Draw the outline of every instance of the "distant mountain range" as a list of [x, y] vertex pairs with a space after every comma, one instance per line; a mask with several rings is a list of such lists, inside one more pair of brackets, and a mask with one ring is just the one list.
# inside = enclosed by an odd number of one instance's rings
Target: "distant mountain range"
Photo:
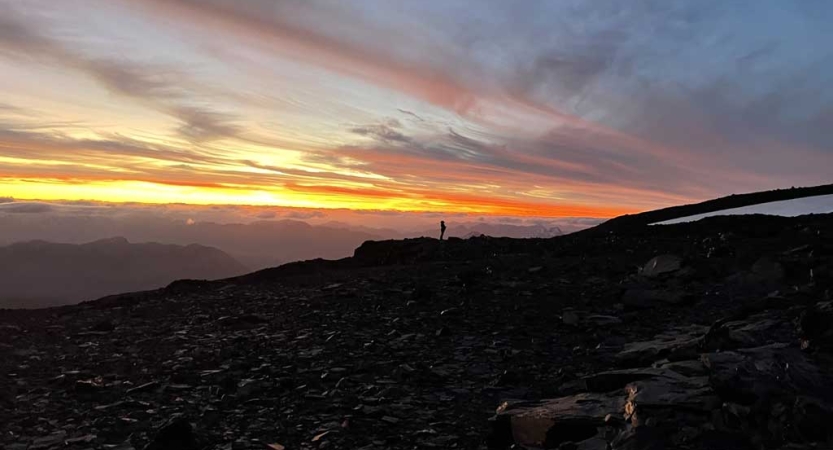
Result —
[[177, 279], [189, 278], [202, 279], [218, 279], [243, 274], [249, 269], [221, 250], [201, 245], [166, 245], [155, 243], [130, 243], [124, 238], [118, 237], [81, 244], [59, 244], [42, 241], [33, 241], [18, 243], [0, 248], [0, 308], [21, 307], [40, 307], [74, 303], [117, 293], [152, 289], [162, 287]]
[[149, 237], [153, 240], [178, 243], [193, 242], [216, 247], [224, 250], [249, 267], [260, 268], [273, 266], [288, 262], [316, 258], [335, 259], [350, 255], [356, 247], [366, 240], [380, 239], [380, 235], [359, 230], [311, 225], [302, 221], [290, 220], [258, 221], [246, 224], [222, 224], [207, 222], [200, 222], [190, 225], [183, 225]]
[[[334, 260], [350, 256], [363, 242], [423, 237], [438, 238], [440, 227], [419, 231], [359, 226], [334, 221], [316, 225], [296, 220], [265, 220], [245, 224], [193, 223], [160, 219], [146, 220], [117, 220], [106, 217], [81, 216], [47, 217], [36, 214], [0, 214], [0, 245], [11, 244], [0, 248], [0, 307], [34, 307], [73, 303], [116, 293], [158, 288], [178, 279], [215, 279], [229, 277], [290, 262], [320, 258]], [[686, 205], [618, 217], [579, 234], [608, 233], [681, 217], [782, 200], [833, 194], [833, 185], [789, 189], [729, 196], [692, 205]], [[504, 224], [449, 221], [446, 236], [464, 238], [479, 236], [518, 238], [550, 238], [564, 234], [558, 226]], [[92, 239], [109, 235], [127, 236], [80, 244], [81, 239]], [[35, 237], [72, 243], [60, 244], [31, 239]], [[128, 239], [148, 243], [130, 244]]]
[[[261, 221], [246, 224], [220, 224], [207, 222], [191, 224], [154, 223], [129, 228], [131, 240], [175, 242], [179, 244], [131, 243], [124, 237], [105, 239], [82, 244], [49, 242], [42, 240], [32, 240], [0, 247], [0, 307], [38, 307], [75, 303], [117, 293], [158, 288], [178, 279], [215, 279], [235, 276], [250, 271], [277, 266], [284, 263], [318, 258], [337, 259], [352, 255], [354, 250], [366, 241], [428, 236], [438, 237], [439, 229], [413, 232], [353, 226], [336, 222], [319, 225], [293, 220]], [[484, 235], [520, 238], [545, 238], [562, 234], [558, 227], [509, 225], [482, 223], [449, 224], [447, 237], [467, 237]], [[197, 242], [201, 244], [179, 245], [188, 242]]]
[[[224, 224], [211, 222], [199, 222], [188, 224], [182, 221], [132, 217], [123, 219], [95, 216], [45, 216], [34, 214], [0, 214], [0, 245], [37, 239], [53, 242], [80, 243], [94, 240], [106, 236], [123, 236], [133, 242], [156, 242], [186, 245], [193, 243], [219, 248], [253, 270], [280, 265], [288, 262], [319, 258], [336, 259], [348, 256], [365, 241], [424, 237], [439, 237], [439, 222], [435, 229], [413, 230], [399, 230], [391, 228], [375, 228], [333, 221], [316, 225], [297, 220], [268, 220], [245, 223]], [[562, 234], [560, 227], [537, 225], [497, 224], [481, 222], [468, 222], [456, 223], [451, 220], [448, 224], [447, 237], [464, 237], [484, 235], [496, 237], [531, 238], [552, 237]]]

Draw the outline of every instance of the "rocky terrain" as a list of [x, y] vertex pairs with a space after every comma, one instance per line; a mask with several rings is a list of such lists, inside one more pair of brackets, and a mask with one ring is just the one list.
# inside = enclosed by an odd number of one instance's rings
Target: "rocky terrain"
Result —
[[0, 311], [0, 446], [5, 449], [390, 449], [444, 448], [473, 449], [544, 448], [577, 449], [829, 449], [833, 443], [833, 298], [833, 214], [789, 218], [756, 216], [718, 217], [672, 226], [623, 226], [540, 240], [477, 238], [441, 242], [429, 239], [365, 243], [347, 260], [296, 263], [218, 282], [179, 281], [162, 290], [118, 296], [74, 306], [32, 311]]

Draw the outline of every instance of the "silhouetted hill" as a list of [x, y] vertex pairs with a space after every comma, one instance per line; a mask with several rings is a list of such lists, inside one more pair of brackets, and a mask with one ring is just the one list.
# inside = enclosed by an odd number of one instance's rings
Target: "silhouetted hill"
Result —
[[[559, 236], [565, 233], [557, 226], [531, 225], [521, 225], [494, 223], [483, 223], [469, 222], [457, 223], [449, 222], [446, 237], [466, 238], [482, 236], [516, 238], [549, 238]], [[438, 237], [439, 233], [439, 227], [435, 230], [427, 230], [421, 233], [412, 234], [410, 237], [426, 236], [429, 237]]]
[[117, 293], [158, 288], [180, 278], [214, 279], [224, 278], [244, 273], [246, 268], [227, 254], [217, 249], [200, 245], [177, 246], [154, 243], [131, 244], [123, 237], [116, 237], [83, 244], [62, 244], [39, 241], [22, 242], [0, 248], [0, 307], [38, 307], [79, 302]]
[[[318, 258], [335, 259], [350, 256], [355, 248], [369, 240], [398, 239], [420, 237], [438, 237], [439, 228], [413, 229], [376, 228], [332, 221], [322, 224], [312, 224], [297, 220], [268, 220], [244, 223], [189, 222], [167, 218], [136, 215], [118, 216], [4, 213], [4, 208], [0, 204], [0, 245], [8, 245], [17, 242], [41, 240], [79, 244], [109, 236], [123, 236], [132, 242], [156, 242], [183, 245], [194, 243], [219, 248], [252, 269], [272, 267], [289, 262]], [[503, 224], [449, 221], [447, 237], [464, 237], [484, 235], [522, 238], [555, 236], [561, 233], [561, 228], [549, 225]], [[28, 206], [27, 210], [39, 210], [34, 206], [49, 206], [37, 203], [21, 204], [15, 206]], [[567, 224], [569, 230], [575, 229], [576, 224]], [[582, 222], [581, 226], [596, 224]]]
[[[636, 221], [610, 232], [584, 232], [539, 240], [486, 237], [365, 241], [347, 259], [302, 261], [218, 281], [178, 280], [164, 288], [51, 309], [4, 311], [0, 315], [0, 444], [9, 448], [82, 449], [116, 445], [122, 449], [285, 448], [327, 447], [334, 449], [490, 448], [653, 449], [684, 448], [692, 450], [765, 448], [821, 448], [833, 441], [829, 423], [833, 412], [833, 213], [788, 217], [765, 215], [718, 216], [681, 224], [652, 226]], [[88, 251], [99, 255], [128, 244], [121, 238], [87, 244]], [[55, 244], [31, 242], [21, 245], [42, 252]], [[649, 224], [665, 213], [643, 216]], [[62, 260], [58, 251], [43, 260]]]
[[753, 449], [770, 442], [783, 449], [826, 448], [833, 438], [829, 423], [833, 409], [833, 213], [794, 217], [752, 215], [714, 217], [679, 225], [631, 227], [615, 233], [578, 233], [550, 239], [471, 238], [442, 241], [431, 238], [364, 242], [349, 259], [303, 261], [239, 277], [215, 281], [179, 281], [159, 290], [116, 296], [67, 307], [0, 312], [0, 444], [3, 448], [78, 449], [322, 448], [341, 449], [485, 448], [658, 449]]
[[339, 258], [351, 255], [354, 249], [367, 240], [395, 237], [363, 230], [355, 230], [344, 227], [311, 225], [305, 222], [296, 220], [276, 220], [226, 224], [210, 222], [189, 223], [161, 218], [126, 217], [120, 218], [89, 216], [51, 216], [47, 219], [41, 216], [20, 214], [0, 214], [0, 245], [6, 245], [16, 242], [40, 239], [55, 242], [82, 243], [108, 236], [124, 236], [132, 242], [161, 242], [182, 245], [193, 243], [219, 248], [248, 267], [259, 268], [276, 266], [286, 262], [316, 258]]
[[629, 215], [620, 216], [602, 223], [595, 227], [579, 232], [584, 233], [590, 233], [614, 231], [638, 227], [679, 218], [759, 204], [808, 197], [826, 195], [833, 195], [833, 184], [819, 186], [773, 190], [742, 194], [735, 194], [694, 204], [676, 206]]
[[[531, 225], [524, 225], [484, 222], [459, 222], [447, 221], [448, 228], [445, 237], [466, 238], [480, 236], [519, 238], [546, 238], [558, 236], [565, 234], [559, 226]], [[330, 227], [364, 232], [383, 239], [403, 239], [425, 237], [435, 238], [439, 237], [439, 221], [435, 229], [427, 229], [419, 231], [406, 231], [387, 228], [374, 228], [363, 226], [359, 226], [333, 221], [323, 225]]]
[[275, 266], [285, 262], [303, 260], [314, 258], [340, 258], [351, 254], [353, 250], [364, 241], [381, 237], [370, 233], [326, 226], [314, 226], [302, 221], [291, 220], [259, 221], [247, 224], [198, 223], [180, 228], [180, 240], [185, 239], [220, 248], [252, 267], [262, 267]]

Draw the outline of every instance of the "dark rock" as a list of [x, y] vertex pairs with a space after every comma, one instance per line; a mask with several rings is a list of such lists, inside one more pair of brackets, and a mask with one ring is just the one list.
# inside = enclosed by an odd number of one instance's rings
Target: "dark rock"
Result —
[[660, 359], [667, 359], [673, 361], [678, 361], [697, 358], [699, 354], [698, 350], [702, 336], [707, 331], [706, 327], [693, 325], [686, 327], [674, 328], [658, 335], [648, 341], [635, 342], [625, 345], [624, 349], [616, 355], [616, 359], [620, 365], [630, 367], [649, 365]]
[[173, 418], [160, 427], [152, 441], [148, 445], [144, 447], [144, 450], [199, 450], [200, 446], [194, 433], [191, 423], [185, 418]]
[[622, 320], [615, 316], [595, 314], [586, 316], [583, 320], [584, 323], [597, 327], [610, 327], [621, 324]]
[[494, 436], [511, 436], [513, 442], [521, 446], [532, 447], [555, 448], [563, 442], [580, 442], [595, 437], [598, 433], [597, 428], [605, 425], [605, 417], [610, 414], [622, 416], [624, 409], [624, 397], [620, 395], [592, 394], [579, 394], [574, 396], [551, 400], [503, 405], [499, 408], [495, 424]]
[[507, 386], [516, 385], [521, 382], [522, 378], [516, 371], [510, 370], [506, 370], [497, 378], [493, 384], [496, 386]]
[[676, 305], [685, 302], [687, 298], [684, 293], [676, 290], [639, 288], [633, 288], [625, 291], [621, 299], [622, 303], [626, 309], [638, 310], [661, 307], [665, 305]]
[[89, 443], [95, 440], [98, 436], [91, 434], [86, 435], [73, 438], [66, 439], [65, 442], [67, 445], [71, 445], [81, 443]]
[[794, 427], [795, 437], [798, 440], [808, 442], [828, 442], [833, 433], [830, 429], [830, 424], [833, 423], [833, 405], [816, 398], [805, 396], [798, 396], [792, 406], [791, 417], [791, 422]]
[[[0, 311], [0, 448], [24, 450], [35, 440], [65, 432], [63, 438], [51, 437], [47, 448], [132, 450], [146, 446], [223, 450], [285, 448], [358, 449], [483, 448], [484, 412], [507, 403], [493, 419], [490, 448], [541, 448], [611, 449], [756, 450], [829, 447], [833, 377], [831, 284], [833, 214], [788, 218], [758, 216], [708, 219], [688, 224], [569, 235], [552, 240], [477, 238], [439, 243], [436, 239], [368, 244], [357, 259], [295, 263], [230, 280], [174, 283], [166, 289], [48, 310]], [[654, 255], [677, 255], [686, 265], [652, 276], [633, 273]], [[767, 273], [759, 259], [768, 258], [784, 270], [775, 287], [752, 281], [754, 274]], [[154, 427], [158, 417], [188, 417], [190, 421]], [[580, 320], [565, 327], [564, 311], [574, 311]], [[709, 252], [720, 244], [731, 248], [728, 252]]]
[[576, 450], [609, 450], [609, 445], [607, 440], [603, 438], [599, 437], [593, 437], [577, 443], [575, 447]]
[[630, 383], [626, 388], [628, 396], [625, 406], [625, 413], [630, 419], [631, 425], [635, 427], [647, 425], [649, 419], [661, 423], [663, 427], [676, 428], [685, 423], [699, 425], [709, 420], [713, 411], [720, 409], [721, 399], [712, 391], [707, 377], [680, 377], [674, 376], [658, 376]]
[[562, 322], [566, 325], [576, 325], [581, 321], [579, 314], [575, 311], [571, 309], [565, 309], [562, 314]]
[[681, 268], [681, 259], [675, 255], [667, 254], [654, 257], [643, 266], [640, 272], [640, 274], [646, 277], [653, 277], [674, 272]]
[[34, 439], [31, 444], [28, 448], [32, 450], [39, 450], [62, 447], [66, 438], [67, 434], [66, 432], [62, 430], [54, 433], [48, 436], [43, 437]]
[[704, 354], [703, 361], [708, 368], [711, 383], [715, 390], [726, 398], [734, 399], [741, 404], [752, 404], [758, 401], [782, 397], [793, 399], [799, 395], [809, 396], [833, 402], [833, 373], [822, 369], [810, 357], [799, 349], [785, 344], [772, 344], [755, 348]]
[[707, 375], [707, 369], [703, 363], [699, 360], [675, 361], [659, 361], [654, 363], [654, 367], [661, 369], [669, 370], [688, 377], [703, 376]]
[[782, 311], [766, 311], [740, 320], [721, 321], [713, 325], [708, 331], [704, 337], [702, 346], [704, 350], [711, 351], [731, 350], [739, 348], [754, 347], [780, 342], [797, 342], [798, 339], [795, 332], [795, 328], [790, 321], [786, 320]]
[[609, 327], [621, 324], [622, 320], [619, 318], [614, 316], [595, 314], [589, 314], [584, 311], [580, 311], [570, 308], [565, 308], [562, 313], [562, 321], [565, 325], [585, 327]]
[[602, 372], [586, 376], [581, 379], [584, 389], [590, 392], [604, 393], [624, 389], [626, 385], [633, 382], [646, 379], [665, 377], [684, 380], [685, 376], [671, 370], [652, 368], [639, 368], [637, 369], [627, 369]]
[[110, 320], [104, 320], [94, 325], [90, 329], [91, 331], [100, 332], [109, 332], [115, 330], [116, 327], [114, 322]]
[[626, 430], [617, 435], [611, 443], [612, 448], [618, 450], [666, 450], [674, 447], [667, 446], [668, 437], [663, 430], [653, 427], [633, 427]]
[[151, 381], [134, 387], [127, 390], [126, 393], [129, 394], [134, 394], [152, 390], [158, 387], [161, 384], [157, 381]]
[[785, 275], [785, 271], [782, 265], [769, 257], [761, 257], [750, 266], [748, 270], [737, 273], [729, 277], [728, 280], [736, 285], [736, 289], [741, 292], [753, 293], [759, 295], [766, 294], [780, 289], [784, 287]]
[[762, 257], [755, 261], [750, 270], [753, 280], [766, 283], [777, 283], [783, 280], [785, 273], [783, 266], [779, 262], [767, 257]]
[[833, 349], [833, 302], [820, 302], [802, 312], [799, 319], [799, 324], [798, 331], [802, 340], [802, 345], [804, 348], [828, 350]]
[[253, 327], [268, 322], [268, 318], [261, 315], [253, 314], [241, 314], [243, 315], [221, 317], [216, 320], [218, 324], [225, 327], [240, 328]]

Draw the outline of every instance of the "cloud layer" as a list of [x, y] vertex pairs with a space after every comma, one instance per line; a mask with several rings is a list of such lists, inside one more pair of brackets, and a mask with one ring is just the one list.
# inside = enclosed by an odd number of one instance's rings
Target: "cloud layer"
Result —
[[76, 0], [64, 2], [0, 0], [0, 84], [6, 87], [0, 109], [0, 195], [31, 199], [212, 204], [254, 204], [293, 207], [473, 213], [534, 217], [605, 217], [737, 192], [830, 182], [833, 142], [828, 131], [833, 112], [833, 96], [825, 85], [833, 75], [833, 33], [824, 20], [833, 10], [827, 2], [786, 3], [775, 1], [699, 2], [535, 1], [511, 4], [502, 1], [390, 2], [364, 0], [358, 2], [189, 0]]

